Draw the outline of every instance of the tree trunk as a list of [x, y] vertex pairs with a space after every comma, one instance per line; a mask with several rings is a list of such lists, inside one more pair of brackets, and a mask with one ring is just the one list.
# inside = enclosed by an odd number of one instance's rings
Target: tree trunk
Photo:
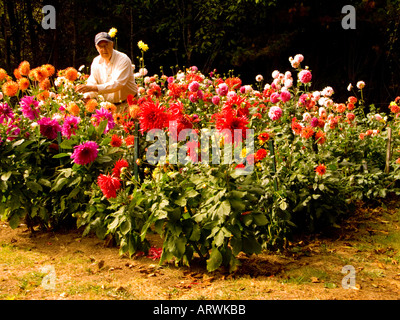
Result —
[[37, 52], [38, 46], [38, 38], [36, 33], [35, 22], [32, 15], [32, 6], [30, 1], [26, 1], [26, 14], [28, 22], [28, 27], [30, 38], [30, 42], [31, 52], [30, 60], [35, 67], [38, 63], [38, 54], [37, 56], [38, 50]]
[[130, 53], [132, 63], [134, 60], [134, 46], [133, 41], [134, 43], [134, 38], [133, 29], [134, 31], [133, 22], [133, 9], [134, 8], [130, 7]]
[[15, 49], [14, 54], [14, 59], [16, 63], [19, 63], [21, 59], [21, 44], [20, 27], [18, 22], [16, 18], [15, 11], [14, 1], [12, 0], [6, 0], [5, 2], [9, 19], [11, 34], [12, 45], [13, 45]]
[[77, 43], [77, 31], [76, 24], [77, 8], [76, 1], [72, 1], [72, 25], [72, 31], [73, 35], [72, 44], [73, 49], [72, 52], [72, 66], [76, 66], [76, 61]]

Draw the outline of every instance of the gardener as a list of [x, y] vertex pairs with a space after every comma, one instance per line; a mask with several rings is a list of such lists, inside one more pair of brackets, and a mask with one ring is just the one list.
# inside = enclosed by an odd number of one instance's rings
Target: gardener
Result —
[[91, 66], [91, 73], [86, 84], [77, 85], [76, 91], [84, 94], [84, 99], [97, 97], [100, 93], [105, 99], [105, 100], [115, 104], [120, 112], [127, 111], [128, 107], [126, 100], [129, 94], [136, 96], [138, 91], [134, 78], [131, 60], [127, 55], [114, 49], [114, 43], [110, 35], [105, 32], [100, 32], [95, 37], [95, 46], [100, 56], [95, 57]]

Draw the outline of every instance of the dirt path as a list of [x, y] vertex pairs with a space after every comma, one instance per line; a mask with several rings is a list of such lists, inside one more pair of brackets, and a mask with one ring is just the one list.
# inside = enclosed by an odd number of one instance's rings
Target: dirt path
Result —
[[[328, 236], [303, 237], [292, 244], [286, 252], [279, 254], [266, 252], [258, 256], [242, 257], [242, 268], [233, 275], [222, 271], [207, 273], [203, 267], [194, 265], [190, 268], [176, 267], [170, 264], [159, 266], [158, 262], [144, 256], [131, 259], [119, 255], [118, 248], [104, 247], [104, 242], [93, 236], [82, 238], [79, 232], [59, 233], [37, 233], [33, 237], [23, 224], [13, 231], [4, 223], [0, 223], [0, 299], [78, 299], [82, 300], [103, 299], [205, 299], [269, 300], [274, 299], [360, 299], [377, 300], [400, 299], [400, 200], [392, 199], [377, 207], [362, 205], [352, 217], [340, 229]], [[341, 272], [344, 265], [351, 265], [355, 271], [355, 288], [347, 289], [342, 288], [342, 280], [345, 275]], [[154, 236], [154, 244], [160, 246], [159, 240]]]

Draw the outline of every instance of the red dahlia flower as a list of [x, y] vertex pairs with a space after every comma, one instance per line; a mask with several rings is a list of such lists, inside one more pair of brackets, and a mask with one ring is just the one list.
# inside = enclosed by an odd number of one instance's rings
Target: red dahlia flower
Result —
[[254, 156], [255, 162], [256, 162], [260, 161], [266, 157], [268, 153], [267, 150], [263, 149], [259, 149]]
[[326, 172], [326, 166], [323, 164], [318, 165], [315, 169], [315, 171], [318, 175], [323, 176]]
[[122, 144], [122, 138], [117, 135], [118, 134], [113, 134], [111, 138], [111, 142], [110, 143], [112, 147], [120, 147]]
[[127, 168], [129, 166], [128, 162], [124, 159], [119, 159], [115, 164], [113, 169], [112, 176], [117, 177], [115, 178], [120, 178], [120, 176], [122, 168]]
[[167, 127], [169, 119], [169, 113], [167, 113], [166, 108], [157, 104], [152, 101], [145, 101], [140, 106], [141, 109], [139, 113], [140, 119], [139, 117], [140, 125], [140, 130], [142, 133], [147, 132], [153, 129], [162, 129]]
[[[246, 132], [247, 126], [249, 122], [246, 116], [239, 116], [239, 117], [235, 115], [235, 111], [229, 108], [224, 108], [221, 112], [213, 115], [213, 119], [214, 119], [216, 124], [216, 128], [220, 131], [227, 129], [231, 131], [232, 138], [234, 135], [234, 130], [238, 129], [242, 130], [242, 137], [245, 138], [246, 136]], [[230, 143], [230, 137], [228, 137], [227, 142]]]
[[117, 192], [120, 188], [121, 187], [120, 180], [110, 175], [106, 175], [100, 174], [98, 177], [97, 181], [100, 188], [107, 199], [112, 198], [116, 198], [117, 194]]

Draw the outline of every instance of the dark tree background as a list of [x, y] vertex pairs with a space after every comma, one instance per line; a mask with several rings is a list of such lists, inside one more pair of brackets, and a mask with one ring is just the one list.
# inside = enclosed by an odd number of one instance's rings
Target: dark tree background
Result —
[[[367, 103], [376, 105], [387, 111], [387, 104], [400, 94], [400, 0], [349, 0], [345, 1], [309, 0], [298, 1], [278, 0], [190, 0], [56, 0], [46, 1], [0, 0], [0, 65], [11, 74], [22, 60], [28, 60], [33, 67], [49, 62], [59, 69], [71, 66], [77, 68], [84, 63], [87, 67], [97, 54], [93, 42], [96, 32], [107, 31], [112, 27], [118, 28], [117, 39], [118, 50], [125, 52], [130, 56], [134, 64], [138, 65], [139, 50], [136, 43], [141, 39], [151, 47], [145, 55], [145, 62], [150, 74], [159, 73], [162, 66], [165, 74], [170, 75], [179, 68], [196, 65], [204, 74], [216, 68], [219, 74], [226, 74], [231, 70], [247, 84], [254, 84], [256, 74], [262, 74], [269, 83], [273, 69], [282, 71], [291, 70], [288, 58], [298, 53], [305, 55], [305, 62], [313, 72], [313, 88], [322, 90], [324, 86], [331, 85], [335, 90], [337, 100], [346, 99], [348, 94], [346, 88], [348, 84], [363, 80], [367, 83], [366, 92]], [[56, 30], [44, 30], [41, 25], [43, 16], [42, 7], [49, 4], [56, 8]], [[342, 7], [350, 4], [356, 8], [356, 30], [343, 30], [341, 22], [344, 17]]]

